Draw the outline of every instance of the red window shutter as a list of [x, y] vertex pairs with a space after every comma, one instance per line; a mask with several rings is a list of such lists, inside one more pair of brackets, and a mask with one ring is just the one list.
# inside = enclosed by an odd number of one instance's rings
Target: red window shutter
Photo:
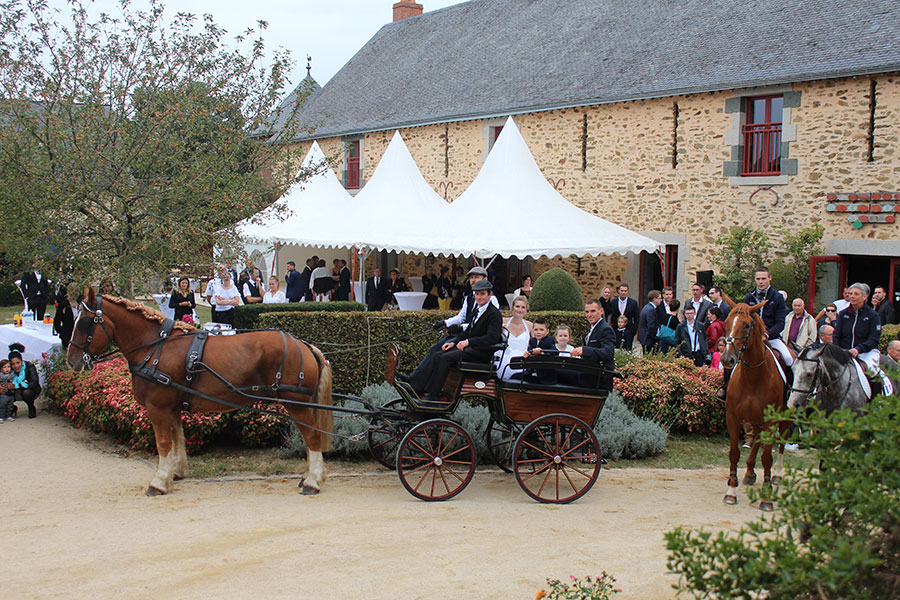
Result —
[[744, 147], [743, 176], [768, 176], [780, 174], [780, 155], [782, 131], [783, 95], [751, 98], [747, 98], [746, 123], [742, 128]]
[[349, 150], [347, 158], [347, 166], [346, 189], [359, 189], [360, 185], [360, 141], [353, 141], [349, 143]]

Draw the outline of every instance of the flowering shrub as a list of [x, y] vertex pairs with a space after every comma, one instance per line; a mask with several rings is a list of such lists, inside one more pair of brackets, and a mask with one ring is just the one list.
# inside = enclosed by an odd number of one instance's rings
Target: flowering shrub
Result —
[[594, 578], [588, 576], [582, 580], [570, 575], [570, 581], [565, 583], [559, 580], [547, 579], [549, 592], [542, 589], [536, 594], [536, 600], [547, 598], [551, 600], [607, 600], [622, 590], [615, 587], [615, 578], [604, 572]]
[[[136, 450], [155, 451], [155, 439], [150, 421], [145, 410], [134, 398], [129, 371], [125, 360], [121, 358], [98, 364], [89, 372], [79, 373], [59, 369], [57, 357], [50, 355], [41, 358], [41, 368], [47, 383], [47, 393], [50, 406], [65, 414], [78, 426], [86, 427], [95, 432], [109, 435], [118, 443], [125, 444]], [[193, 454], [215, 443], [239, 442], [248, 447], [274, 446], [282, 444], [289, 422], [272, 415], [241, 411], [226, 413], [181, 413], [187, 451]]]
[[714, 397], [722, 383], [722, 371], [705, 367], [697, 368], [689, 359], [658, 360], [651, 357], [633, 360], [617, 368], [625, 377], [615, 382], [615, 388], [635, 415], [654, 420], [666, 428], [708, 434], [723, 431], [725, 424], [725, 406]]

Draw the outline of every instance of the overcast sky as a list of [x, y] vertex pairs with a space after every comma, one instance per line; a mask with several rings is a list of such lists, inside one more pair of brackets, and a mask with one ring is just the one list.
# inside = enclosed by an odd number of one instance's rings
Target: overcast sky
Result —
[[[392, 6], [396, 0], [162, 0], [168, 15], [180, 11], [199, 15], [211, 14], [218, 25], [228, 30], [229, 38], [255, 25], [258, 20], [268, 21], [268, 28], [263, 36], [268, 48], [283, 47], [290, 50], [296, 64], [291, 79], [293, 86], [305, 76], [306, 56], [312, 56], [312, 74], [319, 84], [324, 85], [382, 26], [392, 21]], [[106, 12], [114, 15], [118, 14], [118, 0], [93, 0], [91, 14]], [[418, 0], [426, 12], [460, 3], [464, 0]], [[49, 0], [49, 5], [69, 13], [65, 0]], [[132, 8], [142, 9], [149, 5], [148, 0], [132, 0]]]

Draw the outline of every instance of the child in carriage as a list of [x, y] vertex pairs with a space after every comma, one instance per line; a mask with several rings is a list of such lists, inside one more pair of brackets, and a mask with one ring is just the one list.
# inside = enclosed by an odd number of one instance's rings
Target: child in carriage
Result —
[[555, 346], [560, 356], [569, 356], [574, 347], [569, 344], [569, 341], [571, 337], [571, 331], [569, 327], [563, 323], [557, 326], [554, 338], [556, 343]]
[[[537, 355], [541, 354], [544, 350], [553, 352], [555, 349], [554, 339], [549, 336], [550, 327], [549, 323], [544, 317], [540, 317], [534, 320], [532, 327], [532, 336], [529, 340], [528, 349], [523, 356], [527, 357], [532, 354]], [[526, 381], [531, 381], [549, 385], [555, 384], [557, 380], [555, 369], [538, 369], [534, 371], [529, 370], [525, 377]]]

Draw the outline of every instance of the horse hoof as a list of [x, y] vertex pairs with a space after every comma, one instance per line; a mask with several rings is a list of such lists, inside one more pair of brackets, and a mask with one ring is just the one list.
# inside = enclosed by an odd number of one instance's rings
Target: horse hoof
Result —
[[146, 491], [146, 495], [152, 497], [157, 496], [164, 495], [166, 492], [159, 489], [153, 486], [148, 486]]
[[773, 476], [771, 480], [771, 485], [775, 486], [780, 484], [782, 480], [782, 477], [778, 476]]
[[723, 503], [729, 505], [735, 505], [737, 504], [737, 500], [736, 496], [732, 495], [725, 495], [723, 499]]
[[176, 474], [173, 476], [173, 480], [175, 481], [179, 481], [185, 478], [183, 477], [185, 476]]
[[755, 484], [757, 479], [758, 478], [754, 475], [755, 476], [746, 476], [743, 480], [743, 485], [747, 486], [751, 486]]
[[315, 495], [319, 493], [320, 491], [319, 489], [309, 486], [304, 485], [300, 487], [302, 491], [301, 490], [302, 495]]
[[774, 506], [772, 502], [768, 501], [762, 501], [764, 502], [760, 502], [759, 509], [764, 512], [771, 512], [774, 510]]

